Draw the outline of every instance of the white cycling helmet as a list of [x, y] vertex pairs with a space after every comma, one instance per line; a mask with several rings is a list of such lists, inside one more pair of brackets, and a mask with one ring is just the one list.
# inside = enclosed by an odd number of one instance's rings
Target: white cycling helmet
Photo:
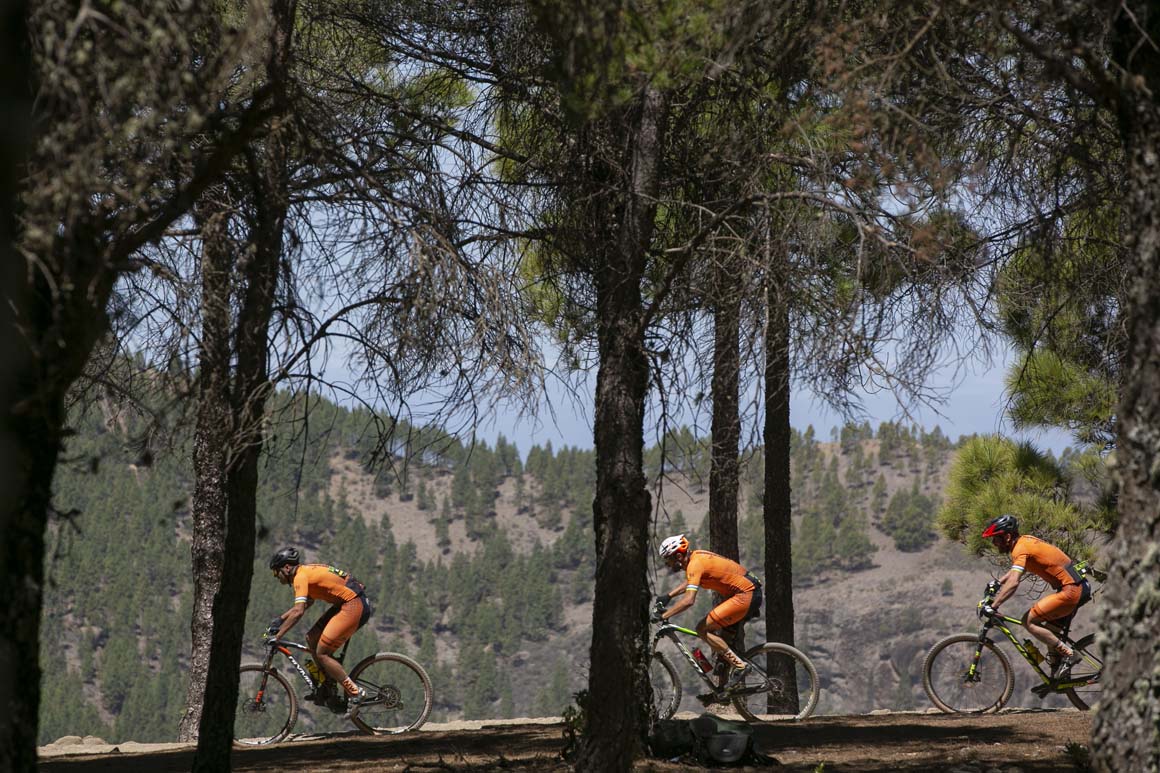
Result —
[[684, 534], [669, 537], [663, 540], [659, 548], [659, 554], [661, 558], [666, 560], [678, 554], [684, 554], [688, 552], [690, 544], [688, 540]]

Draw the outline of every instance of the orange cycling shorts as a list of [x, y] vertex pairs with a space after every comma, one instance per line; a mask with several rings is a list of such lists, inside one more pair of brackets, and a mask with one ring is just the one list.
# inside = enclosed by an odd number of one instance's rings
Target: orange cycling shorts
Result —
[[312, 626], [312, 632], [320, 632], [319, 645], [334, 651], [347, 641], [366, 621], [370, 613], [369, 605], [364, 604], [364, 597], [360, 595], [339, 605], [334, 605]]
[[721, 628], [726, 628], [741, 622], [745, 620], [750, 610], [754, 595], [753, 591], [736, 594], [726, 599], [719, 605], [709, 612], [707, 617], [710, 622]]
[[1073, 612], [1078, 608], [1083, 588], [1078, 584], [1070, 584], [1063, 587], [1058, 591], [1037, 601], [1032, 607], [1030, 611], [1031, 616], [1044, 620], [1055, 620], [1065, 617]]

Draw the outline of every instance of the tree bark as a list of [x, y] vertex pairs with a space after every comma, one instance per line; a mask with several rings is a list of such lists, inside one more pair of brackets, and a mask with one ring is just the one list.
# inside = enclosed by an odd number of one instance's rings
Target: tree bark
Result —
[[[233, 338], [237, 366], [227, 395], [212, 393], [214, 399], [227, 399], [211, 410], [228, 412], [228, 424], [233, 430], [226, 447], [230, 449], [225, 480], [215, 479], [221, 488], [213, 495], [226, 501], [224, 529], [206, 539], [222, 546], [220, 585], [212, 597], [212, 619], [196, 750], [192, 771], [229, 771], [240, 662], [256, 544], [256, 506], [265, 406], [272, 389], [268, 371], [268, 339], [283, 248], [283, 236], [289, 204], [286, 144], [290, 141], [287, 120], [277, 117], [260, 150], [249, 156], [248, 192], [253, 201], [247, 249], [251, 257], [237, 266], [242, 291]], [[267, 69], [277, 116], [285, 115], [289, 102], [286, 80], [295, 8], [294, 0], [281, 0], [272, 4], [271, 46]]]
[[81, 226], [59, 236], [50, 255], [40, 256], [40, 264], [35, 270], [19, 250], [18, 204], [20, 183], [33, 143], [33, 66], [27, 38], [27, 3], [9, 1], [0, 6], [0, 67], [7, 74], [0, 84], [0, 111], [5, 117], [0, 134], [0, 360], [0, 529], [4, 541], [0, 554], [0, 578], [8, 595], [0, 610], [0, 702], [7, 716], [0, 726], [0, 771], [35, 771], [40, 701], [40, 624], [43, 601], [45, 532], [50, 512], [54, 474], [65, 433], [65, 394], [82, 370], [105, 324], [104, 311], [114, 275], [104, 262], [104, 251], [92, 248], [91, 232]]
[[625, 126], [630, 126], [628, 169], [615, 244], [609, 246], [596, 273], [598, 345], [600, 361], [595, 399], [594, 438], [597, 463], [596, 493], [593, 505], [596, 547], [596, 571], [586, 733], [580, 747], [576, 768], [585, 771], [626, 771], [643, 752], [648, 729], [651, 692], [648, 675], [649, 656], [647, 622], [649, 594], [646, 573], [649, 530], [650, 498], [643, 469], [644, 408], [648, 385], [648, 363], [644, 339], [645, 311], [640, 289], [654, 223], [665, 104], [660, 94], [647, 88]]
[[27, 43], [27, 3], [11, 0], [0, 4], [0, 72], [7, 74], [0, 81], [0, 156], [0, 361], [5, 365], [0, 371], [0, 532], [4, 536], [0, 562], [0, 575], [8, 591], [5, 604], [0, 607], [0, 705], [6, 707], [6, 719], [0, 726], [0, 771], [35, 770], [38, 728], [40, 613], [42, 599], [44, 531], [50, 500], [51, 483], [59, 446], [60, 401], [48, 397], [47, 411], [39, 411], [38, 362], [31, 341], [16, 333], [17, 327], [29, 318], [37, 304], [36, 292], [28, 282], [28, 266], [17, 248], [19, 183], [32, 143], [31, 55]]
[[287, 183], [283, 132], [274, 129], [269, 138], [256, 189], [258, 196], [257, 218], [252, 231], [253, 256], [244, 269], [246, 291], [240, 308], [236, 335], [237, 365], [230, 407], [237, 431], [231, 443], [238, 450], [231, 460], [226, 491], [228, 504], [222, 584], [232, 592], [216, 594], [213, 606], [214, 623], [202, 717], [193, 771], [226, 771], [233, 738], [234, 709], [238, 698], [238, 675], [256, 544], [256, 504], [259, 479], [258, 468], [263, 442], [263, 421], [266, 402], [273, 388], [268, 379], [268, 337], [282, 252], [284, 222], [288, 208]]
[[[765, 417], [764, 434], [765, 456], [763, 517], [764, 521], [766, 628], [766, 640], [795, 644], [795, 625], [792, 589], [790, 439], [790, 330], [789, 309], [784, 279], [788, 271], [782, 245], [775, 245], [769, 264], [767, 280], [765, 354]], [[796, 681], [783, 673], [786, 683], [794, 688], [785, 705], [770, 708], [797, 711]]]
[[28, 283], [28, 267], [17, 248], [19, 183], [32, 143], [31, 54], [27, 44], [26, 3], [13, 1], [0, 4], [0, 69], [6, 76], [0, 80], [0, 113], [6, 117], [0, 126], [0, 358], [4, 365], [0, 373], [0, 530], [4, 537], [0, 561], [0, 576], [10, 592], [0, 611], [0, 705], [6, 706], [7, 718], [0, 726], [0, 770], [35, 770], [39, 706], [39, 630], [42, 595], [44, 535], [53, 473], [59, 448], [60, 401], [48, 398], [47, 411], [38, 410], [38, 363], [31, 341], [16, 333], [18, 324], [26, 323], [37, 304], [36, 290]]
[[739, 444], [740, 439], [739, 396], [740, 351], [739, 347], [741, 304], [740, 272], [731, 260], [716, 266], [714, 317], [714, 350], [712, 384], [711, 466], [710, 474], [709, 523], [710, 550], [734, 560], [739, 560], [738, 529]]
[[1160, 380], [1160, 97], [1160, 56], [1155, 41], [1160, 40], [1160, 9], [1146, 2], [1129, 2], [1124, 5], [1135, 14], [1130, 19], [1121, 12], [1116, 31], [1115, 59], [1123, 69], [1118, 107], [1120, 131], [1127, 161], [1127, 183], [1123, 203], [1128, 247], [1134, 264], [1132, 289], [1126, 313], [1129, 337], [1123, 392], [1118, 412], [1117, 473], [1120, 481], [1119, 508], [1120, 520], [1110, 551], [1109, 581], [1105, 584], [1101, 628], [1105, 635], [1104, 689], [1092, 731], [1095, 767], [1103, 771], [1160, 771], [1160, 392], [1156, 391]]
[[179, 727], [179, 741], [192, 741], [198, 737], [210, 658], [210, 649], [215, 623], [214, 604], [222, 586], [228, 501], [226, 491], [230, 443], [233, 436], [233, 417], [230, 410], [231, 281], [234, 246], [229, 235], [230, 210], [227, 205], [225, 187], [210, 190], [196, 209], [202, 247], [202, 317], [198, 380], [198, 408], [194, 433], [193, 464], [195, 479], [192, 513], [192, 573], [194, 596], [191, 624], [191, 650], [186, 705]]

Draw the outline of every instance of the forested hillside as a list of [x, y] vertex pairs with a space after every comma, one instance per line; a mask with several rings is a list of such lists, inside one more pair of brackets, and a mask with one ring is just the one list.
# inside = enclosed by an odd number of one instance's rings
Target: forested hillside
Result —
[[[525, 453], [505, 440], [468, 447], [441, 434], [398, 425], [389, 448], [381, 448], [366, 415], [312, 399], [309, 420], [276, 428], [262, 467], [260, 540], [249, 607], [247, 661], [258, 657], [257, 639], [270, 617], [290, 607], [292, 596], [265, 569], [269, 553], [286, 544], [298, 545], [310, 559], [345, 567], [365, 582], [376, 609], [372, 624], [355, 636], [348, 663], [380, 648], [408, 652], [427, 666], [436, 688], [435, 719], [557, 715], [586, 681], [592, 587], [591, 508], [594, 480], [594, 453], [573, 448], [533, 447]], [[44, 628], [41, 742], [68, 734], [145, 741], [173, 739], [183, 704], [191, 606], [188, 521], [192, 478], [184, 439], [144, 453], [127, 439], [137, 436], [134, 417], [109, 410], [87, 419], [70, 443], [71, 464], [58, 476]], [[922, 691], [910, 662], [920, 646], [909, 639], [925, 625], [918, 607], [884, 619], [879, 604], [898, 590], [901, 603], [927, 595], [949, 611], [930, 631], [970, 625], [963, 609], [950, 609], [950, 596], [968, 604], [988, 566], [962, 557], [960, 547], [939, 541], [931, 526], [955, 445], [936, 428], [930, 432], [891, 423], [847, 427], [823, 443], [809, 429], [793, 437], [794, 555], [800, 642], [818, 662], [824, 681], [822, 711], [913, 707]], [[669, 463], [662, 472], [659, 448], [648, 452], [649, 473], [657, 483], [656, 534], [689, 530], [698, 544], [708, 546], [701, 526], [707, 505], [708, 447], [685, 429], [665, 439]], [[743, 562], [761, 571], [761, 455], [759, 449], [743, 465], [741, 542]], [[847, 633], [859, 641], [858, 652], [890, 665], [893, 683], [854, 667], [840, 644]], [[907, 589], [907, 577], [921, 562], [947, 570]], [[901, 637], [909, 641], [910, 654], [893, 663], [894, 643], [879, 656], [875, 643]], [[342, 727], [338, 718], [306, 714], [303, 727]], [[294, 634], [300, 636], [321, 610], [314, 608]], [[294, 415], [297, 405], [282, 402], [280, 415]], [[674, 578], [654, 575], [657, 586], [671, 586]], [[843, 589], [857, 587], [879, 602]]]

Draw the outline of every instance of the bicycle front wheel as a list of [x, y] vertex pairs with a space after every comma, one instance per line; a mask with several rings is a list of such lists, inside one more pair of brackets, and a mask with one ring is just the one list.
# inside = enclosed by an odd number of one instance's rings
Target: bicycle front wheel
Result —
[[1088, 710], [1099, 701], [1102, 690], [1101, 680], [1103, 663], [1096, 645], [1094, 633], [1083, 637], [1073, 645], [1076, 652], [1082, 654], [1082, 660], [1071, 667], [1069, 675], [1061, 681], [1069, 682], [1088, 681], [1088, 684], [1066, 690], [1065, 694], [1074, 706], [1082, 711]]
[[652, 689], [653, 703], [659, 721], [671, 718], [678, 710], [682, 695], [682, 687], [677, 671], [670, 661], [660, 651], [653, 651], [651, 660], [649, 677]]
[[379, 653], [362, 660], [350, 674], [350, 678], [366, 691], [367, 696], [360, 704], [358, 712], [351, 717], [351, 721], [365, 733], [379, 735], [401, 733], [418, 729], [427, 719], [433, 706], [433, 690], [429, 676], [421, 665], [407, 656], [395, 653]]
[[1007, 657], [991, 640], [984, 640], [974, 674], [969, 672], [980, 644], [978, 634], [958, 634], [946, 638], [936, 643], [926, 656], [923, 666], [923, 680], [924, 688], [934, 705], [945, 713], [985, 713], [997, 711], [1005, 705], [1010, 698], [1014, 688], [1013, 670]]
[[734, 707], [748, 721], [802, 720], [812, 715], [818, 703], [820, 690], [817, 672], [809, 658], [799, 650], [789, 645], [775, 642], [767, 642], [750, 649], [744, 657], [751, 664], [743, 686], [737, 689], [741, 693], [732, 699]]
[[288, 680], [275, 669], [256, 664], [241, 666], [237, 707], [234, 722], [234, 737], [236, 743], [246, 745], [261, 745], [277, 743], [285, 739], [296, 722], [298, 711], [297, 697]]

